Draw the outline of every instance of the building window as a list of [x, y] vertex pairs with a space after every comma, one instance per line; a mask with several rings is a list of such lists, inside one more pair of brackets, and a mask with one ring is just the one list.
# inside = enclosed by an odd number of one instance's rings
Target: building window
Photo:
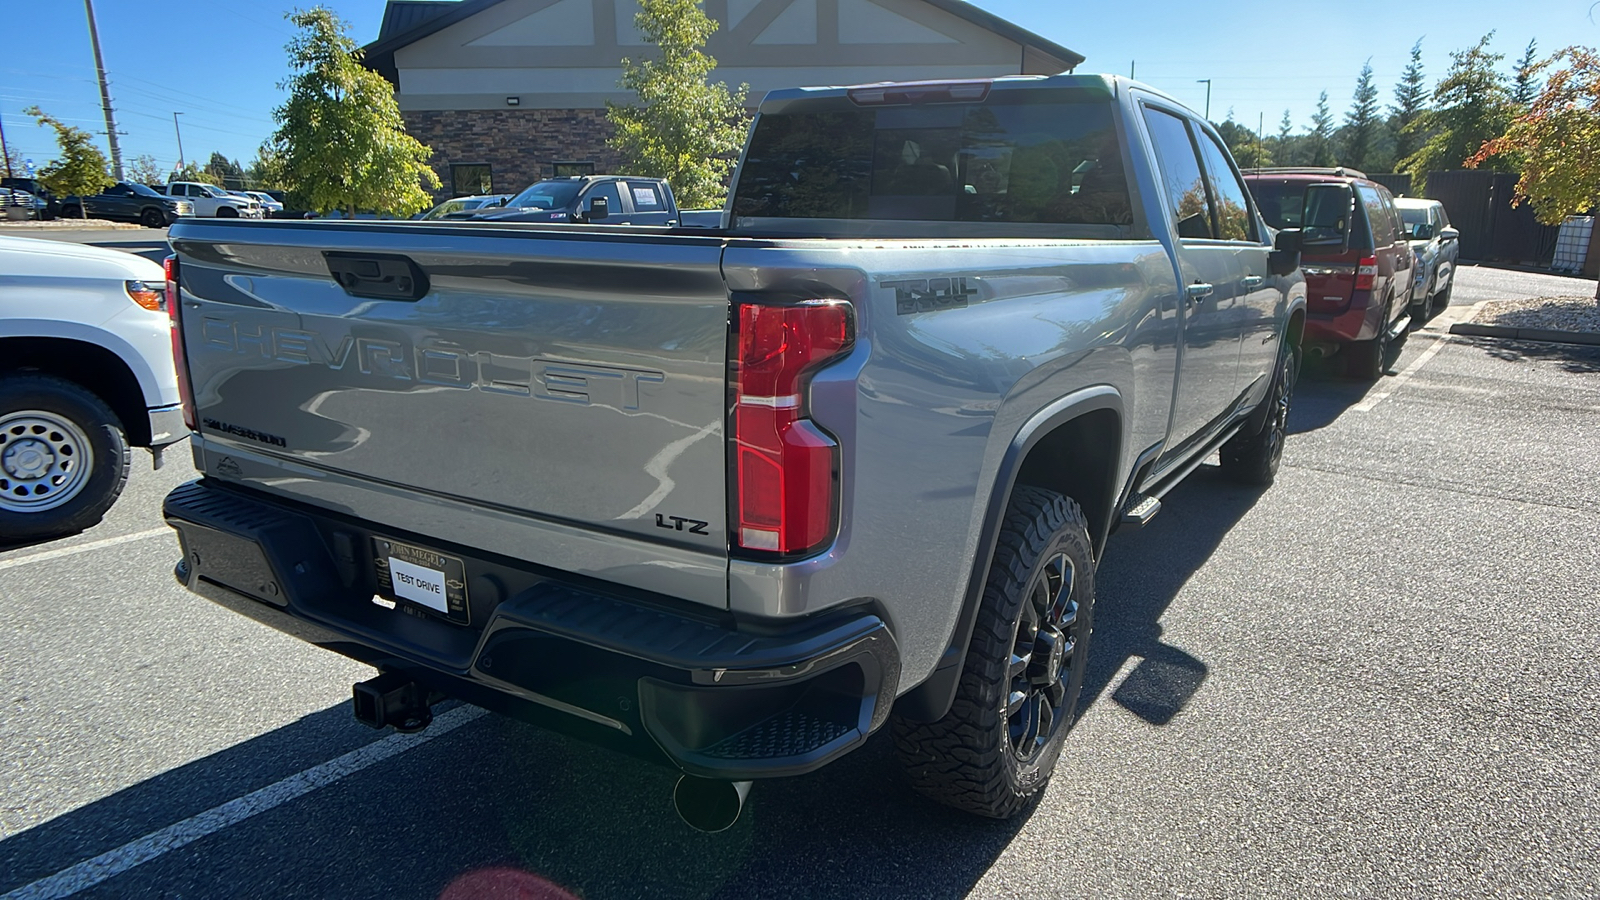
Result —
[[492, 181], [492, 168], [488, 163], [452, 164], [450, 168], [452, 191], [457, 196], [493, 194]]
[[595, 174], [596, 167], [593, 161], [559, 161], [553, 163], [553, 177], [564, 177], [590, 175]]

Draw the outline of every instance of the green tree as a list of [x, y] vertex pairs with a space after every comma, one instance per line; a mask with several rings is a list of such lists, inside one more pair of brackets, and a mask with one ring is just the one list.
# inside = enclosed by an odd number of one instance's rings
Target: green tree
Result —
[[1352, 106], [1345, 118], [1342, 163], [1358, 169], [1365, 169], [1372, 160], [1372, 154], [1379, 125], [1377, 100], [1378, 90], [1374, 84], [1370, 57], [1361, 70], [1353, 97]]
[[1333, 117], [1329, 109], [1327, 91], [1322, 91], [1316, 109], [1311, 120], [1311, 128], [1307, 138], [1309, 165], [1316, 166], [1331, 166], [1336, 164], [1336, 157], [1332, 137], [1332, 127]]
[[214, 151], [204, 168], [207, 173], [211, 175], [214, 183], [230, 190], [242, 190], [244, 186], [244, 171], [238, 162], [229, 159], [218, 151]]
[[244, 177], [251, 190], [283, 190], [283, 158], [269, 143], [264, 143], [258, 148], [257, 157], [244, 169]]
[[1230, 110], [1229, 118], [1217, 126], [1218, 134], [1222, 137], [1230, 152], [1241, 169], [1259, 168], [1273, 165], [1273, 159], [1256, 133], [1234, 121]]
[[[116, 183], [108, 171], [107, 160], [100, 150], [94, 146], [89, 132], [66, 124], [42, 111], [38, 106], [31, 106], [23, 112], [36, 119], [39, 126], [54, 128], [60, 156], [38, 172], [38, 180], [52, 192], [60, 196], [81, 196], [94, 195]], [[80, 215], [87, 216], [80, 204]]]
[[174, 171], [166, 180], [174, 182], [196, 182], [212, 184], [218, 184], [216, 178], [208, 171], [200, 167], [197, 162], [189, 161]]
[[433, 151], [407, 134], [390, 84], [380, 75], [362, 66], [358, 46], [348, 36], [348, 25], [327, 8], [319, 6], [285, 15], [301, 32], [287, 47], [292, 76], [280, 86], [289, 92], [289, 99], [273, 113], [279, 127], [270, 140], [272, 152], [281, 155], [283, 183], [315, 211], [344, 210], [349, 216], [362, 209], [404, 216], [430, 206], [433, 201], [428, 189], [438, 188], [441, 179], [426, 165]]
[[744, 108], [748, 85], [731, 90], [723, 83], [710, 84], [707, 79], [717, 62], [701, 50], [719, 24], [705, 15], [698, 0], [639, 0], [640, 10], [633, 19], [646, 42], [659, 48], [659, 55], [649, 59], [624, 58], [620, 86], [637, 94], [637, 105], [607, 104], [608, 118], [617, 131], [609, 144], [623, 156], [626, 173], [667, 179], [682, 208], [720, 207], [726, 195], [728, 177], [744, 139], [749, 120]]
[[134, 159], [127, 169], [127, 178], [131, 182], [149, 185], [164, 185], [168, 179], [167, 171], [159, 165], [154, 157], [148, 154], [141, 154]]
[[1279, 165], [1290, 166], [1298, 164], [1297, 141], [1294, 135], [1292, 121], [1289, 110], [1286, 109], [1280, 121], [1279, 131], [1275, 137], [1270, 152], [1277, 160]]
[[1421, 38], [1411, 48], [1409, 62], [1394, 90], [1395, 103], [1391, 107], [1391, 131], [1394, 137], [1394, 151], [1396, 159], [1403, 159], [1413, 154], [1422, 143], [1423, 137], [1415, 133], [1414, 124], [1426, 108], [1427, 96], [1424, 72], [1421, 60]]
[[[1497, 68], [1504, 56], [1487, 50], [1494, 33], [1490, 31], [1472, 48], [1451, 53], [1452, 66], [1433, 92], [1434, 106], [1421, 114], [1409, 127], [1430, 134], [1418, 149], [1400, 162], [1400, 167], [1413, 176], [1413, 183], [1421, 184], [1429, 171], [1459, 168], [1487, 142], [1504, 134], [1511, 121], [1512, 109], [1504, 77]], [[1502, 154], [1491, 154], [1478, 162], [1501, 172], [1512, 170], [1516, 161]]]
[[1539, 85], [1534, 81], [1539, 67], [1536, 57], [1536, 40], [1530, 39], [1523, 56], [1515, 68], [1511, 100], [1520, 111], [1528, 108], [1539, 93]]

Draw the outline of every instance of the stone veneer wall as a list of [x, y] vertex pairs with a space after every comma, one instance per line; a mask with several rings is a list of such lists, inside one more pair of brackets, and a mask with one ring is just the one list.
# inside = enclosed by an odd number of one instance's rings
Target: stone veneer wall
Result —
[[488, 163], [492, 168], [492, 179], [495, 193], [515, 193], [531, 183], [552, 176], [554, 161], [594, 161], [596, 174], [613, 173], [620, 165], [620, 157], [605, 145], [614, 132], [603, 110], [510, 108], [483, 110], [434, 110], [402, 112], [409, 134], [435, 151], [429, 162], [444, 183], [439, 193], [446, 197], [456, 194], [450, 180], [451, 164]]

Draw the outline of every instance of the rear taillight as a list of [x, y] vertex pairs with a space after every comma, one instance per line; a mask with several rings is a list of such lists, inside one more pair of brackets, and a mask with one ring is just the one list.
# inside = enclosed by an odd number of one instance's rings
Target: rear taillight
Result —
[[742, 304], [738, 309], [737, 354], [732, 365], [735, 400], [732, 441], [735, 454], [734, 545], [746, 550], [795, 555], [818, 548], [834, 534], [837, 509], [837, 443], [806, 417], [805, 395], [810, 376], [821, 364], [846, 352], [855, 337], [852, 308], [844, 301], [818, 300], [792, 305]]
[[169, 315], [172, 351], [185, 424], [192, 431], [198, 431], [196, 409], [189, 379], [185, 345], [182, 326], [179, 281], [179, 264], [176, 256], [167, 256], [163, 262], [165, 276], [166, 307]]
[[1359, 260], [1355, 282], [1355, 289], [1369, 291], [1373, 289], [1378, 269], [1376, 257], [1364, 257]]

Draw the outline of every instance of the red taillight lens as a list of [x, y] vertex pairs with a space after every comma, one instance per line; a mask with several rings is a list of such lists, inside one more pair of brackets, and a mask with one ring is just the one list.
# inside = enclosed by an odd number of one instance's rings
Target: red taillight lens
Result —
[[181, 403], [186, 426], [192, 431], [198, 431], [196, 409], [189, 379], [182, 325], [179, 280], [179, 265], [176, 256], [167, 256], [163, 262], [165, 277], [166, 306], [169, 315], [172, 349]]
[[854, 339], [850, 304], [840, 301], [813, 301], [793, 306], [742, 304], [738, 316], [738, 350], [734, 362], [735, 406], [733, 428], [737, 527], [733, 542], [743, 549], [791, 555], [820, 547], [834, 532], [837, 489], [835, 485], [836, 443], [804, 416], [804, 391], [811, 371], [847, 350]]
[[1365, 257], [1360, 259], [1356, 275], [1355, 290], [1372, 290], [1374, 285], [1377, 272], [1377, 257]]

